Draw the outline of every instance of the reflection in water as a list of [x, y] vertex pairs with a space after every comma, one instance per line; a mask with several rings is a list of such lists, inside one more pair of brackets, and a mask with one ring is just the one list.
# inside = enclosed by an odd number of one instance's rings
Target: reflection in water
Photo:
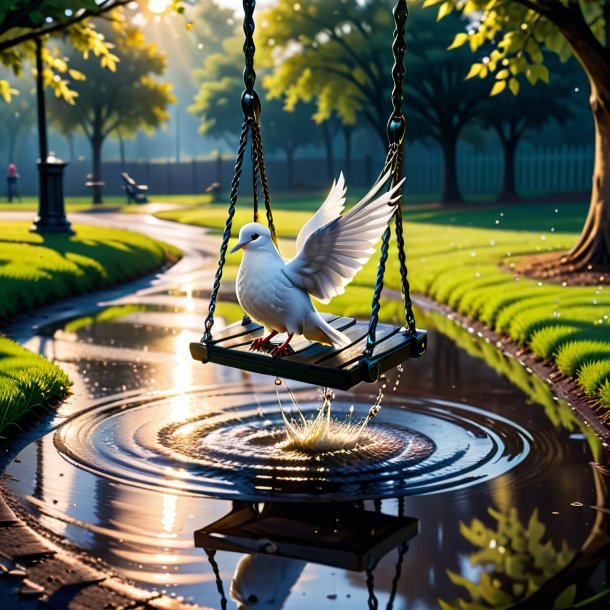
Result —
[[305, 561], [280, 557], [253, 555], [245, 555], [239, 562], [230, 586], [230, 594], [232, 599], [237, 602], [240, 610], [251, 608], [265, 608], [271, 610], [278, 610], [282, 608], [291, 590], [296, 583], [307, 564]]
[[[423, 325], [443, 332], [431, 331], [429, 355], [424, 359], [408, 361], [401, 385], [381, 411], [379, 423], [411, 430], [427, 417], [436, 422], [444, 409], [465, 415], [453, 430], [474, 442], [466, 419], [495, 434], [499, 457], [509, 465], [464, 487], [463, 462], [457, 469], [448, 463], [442, 493], [410, 496], [404, 500], [407, 513], [420, 520], [421, 530], [404, 557], [402, 576], [396, 580], [396, 550], [379, 559], [374, 575], [323, 565], [310, 558], [298, 577], [298, 563], [286, 571], [286, 582], [296, 579], [282, 606], [288, 610], [363, 609], [372, 592], [382, 608], [395, 598], [395, 607], [422, 610], [439, 608], [439, 598], [452, 605], [460, 599], [489, 608], [494, 606], [477, 598], [482, 573], [492, 574], [501, 556], [498, 543], [492, 562], [469, 562], [484, 550], [461, 534], [478, 520], [497, 536], [500, 525], [486, 510], [491, 506], [507, 517], [514, 508], [525, 531], [534, 512], [546, 532], [540, 542], [552, 541], [558, 572], [547, 579], [528, 601], [515, 595], [508, 562], [501, 568], [500, 589], [511, 595], [518, 608], [547, 609], [574, 583], [577, 602], [608, 588], [608, 471], [587, 468], [589, 461], [605, 464], [603, 445], [564, 402], [556, 400], [545, 382], [530, 374], [514, 359], [503, 357], [493, 345], [469, 333], [442, 315], [419, 315]], [[185, 327], [187, 312], [132, 311], [126, 316], [76, 326], [68, 333], [45, 336], [45, 350], [76, 377], [75, 398], [62, 407], [64, 417], [91, 405], [95, 410], [80, 420], [93, 426], [79, 429], [72, 421], [64, 430], [80, 431], [68, 441], [83, 443], [84, 453], [71, 458], [57, 449], [51, 434], [21, 452], [9, 467], [6, 485], [44, 526], [110, 563], [118, 572], [145, 586], [164, 588], [204, 605], [218, 607], [217, 580], [203, 553], [193, 546], [192, 532], [224, 516], [232, 507], [227, 501], [209, 499], [193, 493], [190, 476], [210, 473], [210, 466], [192, 459], [207, 424], [224, 421], [217, 404], [192, 391], [194, 386], [221, 384], [217, 392], [223, 401], [238, 389], [252, 397], [247, 411], [235, 407], [232, 425], [242, 422], [246, 437], [256, 425], [278, 417], [277, 403], [268, 398], [269, 380], [258, 377], [229, 369], [194, 363], [174, 355], [188, 339], [178, 328], [198, 338], [201, 319], [195, 315]], [[218, 550], [216, 560], [227, 585], [235, 574], [247, 573], [237, 581], [247, 583], [258, 562], [245, 562], [239, 572], [239, 554]], [[345, 414], [352, 404], [368, 409], [374, 397], [371, 387], [363, 385], [341, 399]], [[176, 433], [190, 431], [172, 450], [159, 455], [157, 433], [163, 425], [172, 444], [178, 442]], [[513, 445], [510, 430], [524, 430], [530, 453], [504, 451]], [[107, 457], [105, 472], [89, 467], [85, 459], [93, 450]], [[559, 560], [563, 541], [573, 556], [566, 564]], [[586, 607], [608, 609], [608, 598], [601, 598]], [[386, 500], [383, 512], [398, 514], [398, 505]], [[233, 483], [222, 476], [214, 480], [226, 491]], [[149, 467], [154, 473], [146, 485], [141, 482]], [[230, 459], [244, 459], [237, 445]], [[221, 425], [214, 430], [217, 439], [226, 431]], [[447, 570], [465, 580], [457, 585]], [[481, 407], [474, 416], [469, 404]], [[526, 561], [536, 563], [536, 556], [530, 554]], [[227, 608], [236, 606], [228, 595]], [[285, 560], [303, 563], [303, 557]], [[439, 431], [425, 432], [430, 439]]]
[[[378, 604], [374, 588], [374, 571], [381, 558], [397, 546], [399, 550], [387, 608], [392, 608], [408, 543], [418, 532], [418, 520], [404, 516], [404, 501], [397, 500], [398, 515], [394, 516], [382, 513], [382, 500], [373, 500], [373, 510], [365, 510], [364, 503], [352, 504], [251, 504], [236, 501], [231, 512], [218, 521], [195, 532], [195, 544], [204, 548], [215, 575], [222, 609], [226, 607], [223, 584], [215, 553], [219, 549], [237, 552], [249, 552], [238, 562], [230, 587], [231, 598], [238, 603], [240, 609], [255, 608], [282, 609], [308, 562], [366, 572], [369, 607], [376, 608]], [[337, 595], [329, 594], [328, 599], [335, 599]]]

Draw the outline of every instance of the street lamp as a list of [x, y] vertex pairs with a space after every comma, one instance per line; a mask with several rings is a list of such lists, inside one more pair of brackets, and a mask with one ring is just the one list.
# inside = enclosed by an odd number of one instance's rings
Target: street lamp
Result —
[[39, 172], [39, 195], [38, 214], [29, 230], [38, 233], [58, 233], [75, 234], [70, 224], [66, 217], [63, 190], [63, 174], [67, 163], [56, 157], [53, 153], [49, 153], [48, 148], [45, 99], [44, 92], [42, 50], [42, 40], [39, 36], [36, 40], [36, 78], [39, 149], [40, 158], [37, 163]]

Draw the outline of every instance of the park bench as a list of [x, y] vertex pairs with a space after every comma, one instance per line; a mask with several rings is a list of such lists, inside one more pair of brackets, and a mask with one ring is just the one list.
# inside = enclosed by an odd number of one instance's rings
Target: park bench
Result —
[[205, 193], [211, 195], [211, 202], [216, 204], [221, 188], [221, 183], [214, 181], [205, 189]]
[[128, 172], [121, 172], [121, 177], [123, 181], [123, 188], [127, 195], [127, 200], [129, 204], [132, 200], [136, 203], [147, 203], [148, 201], [147, 195], [148, 187], [147, 185], [143, 185], [137, 184], [135, 180], [129, 176]]

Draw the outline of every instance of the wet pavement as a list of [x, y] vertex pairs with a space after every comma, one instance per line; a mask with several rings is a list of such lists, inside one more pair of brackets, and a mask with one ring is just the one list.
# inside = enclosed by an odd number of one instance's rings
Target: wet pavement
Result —
[[[387, 398], [371, 427], [368, 452], [340, 452], [320, 458], [284, 449], [274, 384], [270, 378], [192, 361], [187, 346], [201, 336], [206, 294], [212, 279], [217, 238], [197, 229], [140, 216], [108, 215], [75, 217], [75, 222], [95, 222], [133, 228], [179, 245], [187, 256], [167, 273], [97, 299], [86, 297], [73, 308], [47, 308], [32, 337], [32, 319], [24, 319], [13, 330], [28, 347], [58, 362], [75, 382], [73, 396], [61, 407], [47, 433], [21, 450], [8, 466], [4, 483], [16, 500], [48, 530], [109, 563], [121, 575], [142, 586], [186, 598], [208, 608], [406, 608], [418, 610], [457, 607], [459, 598], [482, 608], [507, 607], [534, 593], [531, 608], [551, 608], [561, 594], [571, 607], [572, 584], [578, 602], [609, 588], [610, 526], [607, 455], [601, 443], [565, 403], [554, 399], [542, 382], [528, 378], [482, 339], [449, 324], [442, 314], [419, 312], [418, 324], [430, 330], [429, 352], [420, 360], [407, 362], [397, 384], [397, 372], [387, 375]], [[334, 409], [339, 417], [364, 417], [378, 392], [378, 385], [361, 385], [350, 393], [338, 393]], [[314, 413], [319, 403], [316, 389], [294, 382], [290, 386], [307, 413]], [[609, 608], [608, 596], [589, 603], [588, 608]]]

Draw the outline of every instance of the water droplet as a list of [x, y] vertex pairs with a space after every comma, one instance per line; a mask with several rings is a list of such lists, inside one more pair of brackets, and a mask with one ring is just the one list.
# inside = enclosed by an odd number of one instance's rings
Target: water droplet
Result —
[[574, 507], [582, 507], [583, 505], [583, 503], [581, 502], [575, 501], [570, 504], [570, 505]]
[[276, 378], [275, 382], [275, 386], [276, 385], [278, 386], [282, 384], [282, 382], [280, 378]]

